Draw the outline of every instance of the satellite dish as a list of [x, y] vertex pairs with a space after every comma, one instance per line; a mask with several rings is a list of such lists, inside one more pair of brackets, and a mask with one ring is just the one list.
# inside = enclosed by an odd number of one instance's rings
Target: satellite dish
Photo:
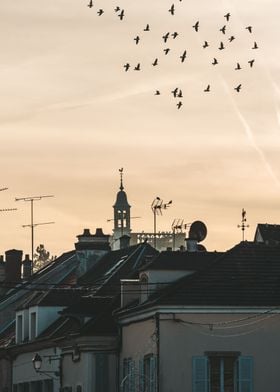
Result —
[[192, 239], [197, 240], [197, 242], [201, 242], [202, 241], [206, 238], [207, 234], [207, 228], [205, 224], [203, 222], [199, 221], [196, 221], [192, 223], [189, 231], [189, 238]]

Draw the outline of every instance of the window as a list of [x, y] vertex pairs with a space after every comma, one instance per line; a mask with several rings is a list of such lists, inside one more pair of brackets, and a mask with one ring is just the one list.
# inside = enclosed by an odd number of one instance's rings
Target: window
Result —
[[209, 355], [202, 357], [193, 357], [193, 392], [253, 392], [253, 361], [252, 357], [239, 356], [239, 353], [206, 353]]
[[23, 340], [23, 317], [22, 315], [18, 315], [16, 321], [16, 341], [17, 343], [21, 343]]
[[31, 340], [35, 339], [36, 335], [36, 312], [32, 312], [30, 315], [30, 340]]
[[144, 360], [140, 361], [139, 368], [139, 377], [140, 391], [143, 392], [156, 392], [157, 390], [157, 358], [154, 354], [149, 354], [144, 357]]
[[121, 391], [124, 392], [135, 392], [135, 362], [130, 358], [125, 358], [123, 361], [123, 375], [121, 383], [121, 387], [122, 387]]
[[96, 361], [96, 372], [95, 387], [96, 391], [101, 392], [107, 392], [109, 389], [109, 366], [108, 355], [106, 354], [101, 354], [101, 353], [95, 355]]

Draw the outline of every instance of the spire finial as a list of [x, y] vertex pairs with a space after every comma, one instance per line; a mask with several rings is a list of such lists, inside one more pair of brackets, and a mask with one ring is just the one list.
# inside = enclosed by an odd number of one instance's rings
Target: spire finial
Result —
[[119, 168], [120, 176], [120, 190], [122, 191], [124, 189], [123, 184], [123, 168], [121, 168], [120, 170]]

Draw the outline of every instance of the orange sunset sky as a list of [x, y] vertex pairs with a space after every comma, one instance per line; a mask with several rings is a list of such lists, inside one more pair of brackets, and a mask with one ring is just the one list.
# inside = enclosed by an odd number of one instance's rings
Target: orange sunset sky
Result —
[[[256, 223], [280, 223], [280, 60], [279, 37], [280, 4], [278, 0], [140, 0], [93, 0], [94, 6], [90, 9], [86, 0], [18, 0], [0, 2], [0, 140], [1, 186], [10, 188], [0, 193], [0, 208], [19, 208], [12, 212], [1, 212], [0, 254], [13, 247], [30, 254], [30, 230], [21, 226], [30, 223], [30, 203], [14, 202], [16, 197], [51, 195], [56, 197], [34, 202], [34, 223], [54, 221], [54, 225], [38, 226], [35, 230], [35, 245], [42, 243], [54, 256], [73, 248], [76, 237], [85, 228], [101, 227], [110, 235], [112, 228], [112, 209], [119, 184], [119, 168], [124, 167], [124, 183], [133, 216], [142, 217], [131, 222], [133, 231], [152, 231], [153, 218], [150, 206], [155, 197], [159, 196], [165, 201], [174, 200], [172, 205], [158, 220], [158, 230], [170, 230], [174, 217], [190, 222], [200, 219], [208, 225], [208, 235], [204, 243], [208, 250], [226, 250], [241, 240], [241, 231], [236, 228], [241, 219], [241, 209], [245, 208], [250, 227], [246, 232], [247, 239], [253, 239]], [[178, 38], [163, 42], [162, 34], [178, 32]], [[114, 10], [117, 5], [126, 11], [122, 22]], [[174, 98], [170, 92], [177, 87], [182, 90], [182, 98]], [[175, 6], [175, 15], [167, 11], [173, 2]], [[122, 66], [127, 62], [132, 65], [127, 73]], [[179, 57], [187, 50], [186, 60], [182, 63]], [[192, 27], [197, 20], [200, 26], [197, 33]], [[212, 89], [208, 94], [203, 91], [209, 83]], [[224, 50], [218, 50], [221, 40], [226, 45]], [[229, 22], [223, 17], [228, 11], [231, 15]], [[148, 22], [150, 26], [150, 32], [142, 31]], [[212, 66], [213, 58], [218, 58], [219, 65]], [[175, 104], [181, 99], [183, 105], [179, 110]], [[208, 48], [201, 48], [205, 40], [210, 43]], [[255, 64], [251, 69], [247, 61], [253, 59]], [[137, 46], [134, 39], [138, 34], [141, 40]], [[239, 94], [233, 88], [242, 83]], [[133, 69], [139, 62], [141, 66], [140, 72]], [[163, 51], [167, 46], [171, 51], [166, 56]], [[96, 15], [100, 8], [104, 10], [103, 16]], [[226, 35], [219, 31], [226, 24]], [[156, 57], [159, 65], [151, 66]], [[236, 38], [230, 43], [228, 38], [232, 35]], [[238, 61], [242, 70], [235, 70]], [[251, 34], [246, 26], [253, 26]], [[252, 49], [255, 41], [259, 48]], [[162, 94], [154, 96], [157, 89]]]

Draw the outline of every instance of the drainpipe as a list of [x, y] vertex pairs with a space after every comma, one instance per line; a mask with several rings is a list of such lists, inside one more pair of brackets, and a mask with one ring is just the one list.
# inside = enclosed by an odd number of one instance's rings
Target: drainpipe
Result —
[[159, 316], [160, 317], [159, 313], [156, 313], [156, 344], [157, 350], [156, 354], [157, 358], [157, 389], [156, 387], [157, 392], [161, 391], [160, 390], [160, 320]]

